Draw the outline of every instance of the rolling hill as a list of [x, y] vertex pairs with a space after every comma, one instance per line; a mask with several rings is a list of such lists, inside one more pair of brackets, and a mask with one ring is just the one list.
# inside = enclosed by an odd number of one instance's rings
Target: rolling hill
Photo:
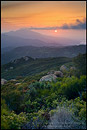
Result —
[[82, 54], [86, 52], [86, 45], [77, 45], [73, 46], [59, 47], [41, 47], [27, 46], [17, 47], [8, 52], [6, 52], [2, 54], [1, 55], [1, 63], [4, 64], [5, 64], [15, 59], [20, 58], [24, 56], [29, 56], [33, 58], [41, 58], [56, 57], [72, 57], [76, 56], [80, 53], [82, 53]]
[[15, 78], [19, 76], [24, 76], [22, 77], [28, 76], [37, 75], [35, 74], [42, 73], [47, 73], [49, 70], [54, 69], [59, 69], [60, 66], [66, 63], [71, 63], [72, 59], [70, 58], [65, 57], [51, 58], [35, 59], [34, 59], [30, 57], [26, 56], [27, 57], [23, 57], [19, 59], [17, 59], [13, 61], [8, 63], [9, 64], [2, 65], [1, 70], [1, 77], [6, 79], [10, 79]]

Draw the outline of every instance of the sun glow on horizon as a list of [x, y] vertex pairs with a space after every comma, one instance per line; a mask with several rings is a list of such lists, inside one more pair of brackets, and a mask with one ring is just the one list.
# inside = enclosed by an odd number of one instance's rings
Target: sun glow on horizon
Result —
[[57, 30], [55, 30], [55, 33], [57, 33]]
[[[81, 40], [85, 39], [86, 35], [86, 20], [83, 19], [86, 19], [86, 2], [79, 1], [75, 2], [74, 1], [70, 2], [66, 1], [67, 2], [59, 1], [37, 1], [36, 2], [30, 1], [24, 1], [26, 2], [18, 1], [20, 2], [14, 1], [16, 2], [1, 1], [1, 33], [6, 32], [19, 30], [22, 28], [30, 28], [32, 29], [31, 30], [48, 36], [63, 37], [74, 39], [81, 39]], [[34, 29], [31, 28], [36, 28]]]

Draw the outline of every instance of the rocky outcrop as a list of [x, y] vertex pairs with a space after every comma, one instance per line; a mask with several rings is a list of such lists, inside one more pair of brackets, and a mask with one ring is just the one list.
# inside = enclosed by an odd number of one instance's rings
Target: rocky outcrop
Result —
[[48, 71], [47, 75], [43, 76], [39, 81], [56, 81], [56, 78], [59, 77], [63, 77], [63, 73], [60, 71], [55, 71], [53, 70], [49, 72]]
[[48, 74], [44, 76], [38, 81], [53, 81], [51, 80], [56, 81], [56, 78], [59, 77], [63, 77], [63, 73], [66, 69], [67, 70], [69, 69], [64, 65], [63, 64], [60, 68], [61, 71], [58, 71], [52, 70], [47, 73]]
[[3, 84], [7, 83], [7, 80], [3, 79], [1, 79], [1, 85], [5, 85]]
[[57, 76], [53, 74], [49, 74], [49, 75], [44, 76], [38, 81], [56, 81]]
[[30, 61], [34, 60], [34, 59], [28, 56], [23, 56], [22, 58], [16, 59], [10, 62], [16, 64], [21, 62]]
[[63, 72], [68, 70], [68, 68], [64, 65], [63, 64], [60, 68], [60, 72], [61, 70]]
[[63, 77], [63, 73], [60, 71], [55, 71], [54, 74], [55, 75], [58, 77]]
[[10, 62], [16, 64], [19, 60], [20, 59], [16, 59]]
[[30, 58], [31, 57], [25, 56], [22, 58], [26, 61], [28, 61]]

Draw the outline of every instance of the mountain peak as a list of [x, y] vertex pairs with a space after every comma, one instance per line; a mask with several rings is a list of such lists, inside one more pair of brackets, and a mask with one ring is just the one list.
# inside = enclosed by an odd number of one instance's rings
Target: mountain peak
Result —
[[28, 56], [24, 56], [18, 59], [16, 59], [10, 62], [15, 64], [20, 63], [30, 61], [34, 60], [34, 59]]

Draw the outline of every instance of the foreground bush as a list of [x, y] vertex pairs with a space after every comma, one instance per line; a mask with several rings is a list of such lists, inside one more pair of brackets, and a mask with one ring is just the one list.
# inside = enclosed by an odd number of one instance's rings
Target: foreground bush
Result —
[[2, 129], [20, 129], [23, 124], [27, 121], [26, 115], [23, 113], [21, 113], [18, 115], [13, 112], [9, 113], [11, 114], [6, 115], [2, 114], [4, 115], [1, 115], [1, 125]]
[[48, 124], [47, 129], [86, 129], [86, 121], [85, 123], [83, 119], [83, 121], [80, 120], [76, 117], [75, 116], [68, 108], [62, 107], [58, 107], [56, 111], [52, 117], [51, 117], [49, 125]]

